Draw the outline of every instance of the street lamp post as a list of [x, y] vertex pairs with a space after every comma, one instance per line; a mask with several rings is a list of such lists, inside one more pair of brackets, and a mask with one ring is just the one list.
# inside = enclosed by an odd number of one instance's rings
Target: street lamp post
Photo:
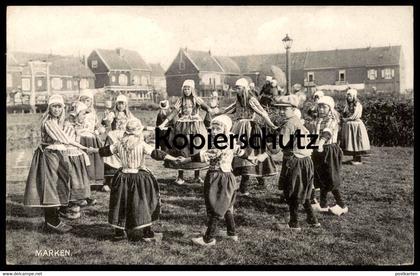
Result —
[[291, 92], [291, 75], [290, 56], [290, 49], [292, 45], [293, 41], [288, 35], [287, 33], [284, 39], [283, 37], [283, 43], [286, 50], [286, 74], [287, 78], [286, 79], [287, 85], [287, 89], [286, 93], [288, 96]]

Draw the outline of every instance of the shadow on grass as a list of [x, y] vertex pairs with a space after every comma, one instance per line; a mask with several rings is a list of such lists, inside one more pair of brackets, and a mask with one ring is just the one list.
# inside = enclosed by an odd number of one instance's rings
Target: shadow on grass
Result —
[[265, 198], [260, 198], [245, 196], [241, 196], [243, 197], [237, 197], [235, 207], [237, 208], [241, 208], [245, 209], [247, 208], [251, 208], [255, 210], [269, 214], [275, 215], [283, 212], [289, 208], [285, 205], [283, 206], [279, 204], [280, 202], [277, 204], [272, 204], [277, 202], [275, 198], [268, 200]]
[[34, 208], [26, 207], [21, 204], [13, 202], [6, 202], [6, 215], [16, 217], [34, 218], [35, 217], [43, 217], [44, 215], [42, 208]]
[[6, 223], [6, 230], [25, 230], [32, 231], [43, 232], [44, 223], [42, 222], [18, 221], [20, 220], [7, 220]]
[[186, 209], [193, 210], [191, 211], [197, 212], [201, 211], [204, 206], [204, 200], [203, 200], [199, 198], [183, 198], [181, 199], [162, 199], [162, 203], [164, 204], [168, 204], [173, 205]]
[[97, 223], [93, 224], [74, 224], [71, 233], [76, 236], [84, 238], [89, 238], [94, 239], [100, 241], [111, 240], [113, 236], [114, 233], [112, 228], [109, 224], [105, 223]]

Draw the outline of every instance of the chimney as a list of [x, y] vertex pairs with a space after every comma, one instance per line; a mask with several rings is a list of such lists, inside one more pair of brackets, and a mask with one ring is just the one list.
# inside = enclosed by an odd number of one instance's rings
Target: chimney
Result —
[[211, 52], [210, 48], [208, 52], [209, 54], [211, 57]]
[[120, 47], [118, 48], [116, 48], [116, 53], [121, 57], [125, 56], [124, 55], [123, 49]]

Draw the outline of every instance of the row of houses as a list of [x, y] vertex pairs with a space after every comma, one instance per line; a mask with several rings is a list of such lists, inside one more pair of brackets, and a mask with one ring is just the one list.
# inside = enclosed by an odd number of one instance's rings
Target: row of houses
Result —
[[[323, 89], [339, 90], [350, 86], [362, 91], [385, 92], [399, 92], [404, 91], [404, 59], [401, 46], [388, 46], [386, 47], [373, 47], [350, 49], [341, 49], [325, 51], [311, 51], [291, 53], [291, 84], [300, 83], [306, 90]], [[211, 90], [227, 91], [239, 77], [245, 76], [251, 80], [259, 87], [263, 85], [266, 76], [273, 76], [272, 66], [276, 66], [285, 72], [286, 68], [286, 54], [273, 54], [238, 56], [220, 56], [212, 55], [211, 51], [199, 51], [181, 48], [166, 72], [167, 93], [171, 96], [179, 96], [182, 83], [185, 79], [192, 79], [196, 81], [198, 93], [205, 97]]]
[[[7, 91], [12, 93], [17, 91], [27, 95], [33, 92], [41, 98], [56, 92], [76, 96], [81, 89], [99, 89], [112, 95], [127, 93], [137, 99], [146, 100], [163, 91], [167, 92], [168, 96], [180, 96], [182, 83], [186, 79], [192, 79], [196, 82], [197, 93], [202, 96], [207, 96], [214, 90], [225, 92], [229, 91], [239, 77], [246, 77], [258, 87], [262, 86], [267, 75], [273, 76], [273, 65], [284, 72], [286, 68], [286, 54], [273, 54], [238, 56], [217, 56], [208, 51], [199, 51], [181, 48], [168, 68], [165, 72], [160, 64], [147, 64], [138, 52], [121, 48], [113, 49], [94, 49], [87, 58], [79, 57], [19, 52], [7, 52]], [[338, 50], [295, 52], [291, 53], [291, 84], [300, 83], [306, 90], [323, 89], [339, 90], [349, 86], [364, 91], [389, 92], [400, 92], [404, 90], [404, 59], [401, 46], [388, 46]]]
[[153, 95], [166, 89], [166, 82], [164, 74], [164, 70], [160, 64], [147, 64], [136, 51], [127, 50], [120, 48], [114, 50], [94, 49], [87, 58], [46, 54], [19, 52], [7, 52], [7, 94], [18, 94], [29, 95], [34, 92], [37, 100], [44, 101], [47, 95], [54, 93], [60, 93], [68, 96], [77, 95], [82, 89], [99, 89], [110, 96], [122, 93], [127, 93], [135, 98], [142, 99], [151, 99]]

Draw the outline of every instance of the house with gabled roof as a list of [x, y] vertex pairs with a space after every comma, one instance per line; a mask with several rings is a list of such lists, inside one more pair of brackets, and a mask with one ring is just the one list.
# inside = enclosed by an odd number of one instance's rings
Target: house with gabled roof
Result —
[[95, 88], [103, 88], [107, 91], [111, 91], [121, 93], [133, 92], [141, 98], [147, 98], [152, 88], [151, 77], [151, 69], [138, 52], [121, 48], [118, 48], [113, 50], [105, 49], [94, 49], [90, 54], [87, 59], [88, 66], [96, 76]]
[[210, 51], [198, 51], [185, 48], [181, 48], [173, 61], [165, 73], [167, 90], [168, 96], [177, 96], [181, 95], [181, 91], [182, 83], [187, 79], [191, 79], [195, 81], [196, 91], [199, 96], [209, 96], [211, 92], [215, 90], [220, 91], [224, 91], [225, 85], [225, 79], [231, 76], [240, 76], [240, 70], [236, 63], [228, 57], [220, 57], [212, 55]]
[[[404, 90], [404, 60], [401, 46], [389, 46], [385, 47], [374, 47], [320, 51], [291, 52], [291, 85], [298, 83], [302, 85], [309, 91], [317, 88], [322, 89], [341, 90], [351, 87], [365, 91], [388, 92], [400, 92]], [[172, 85], [168, 88], [168, 94], [179, 95], [183, 79], [194, 77], [197, 82], [202, 84], [207, 80], [206, 75], [210, 72], [216, 76], [216, 87], [233, 86], [238, 76], [248, 76], [259, 88], [263, 85], [266, 76], [273, 76], [272, 66], [276, 66], [286, 73], [286, 54], [268, 54], [224, 57], [212, 56], [209, 52], [181, 49], [174, 61], [166, 73], [167, 80], [171, 80]], [[204, 89], [201, 85], [197, 89]]]
[[60, 93], [64, 95], [72, 96], [78, 94], [81, 89], [89, 89], [94, 88], [95, 76], [88, 67], [84, 64], [80, 58], [72, 56], [64, 56], [48, 54], [23, 52], [9, 52], [7, 55], [7, 91], [14, 93], [21, 92], [25, 95], [29, 95], [33, 91], [36, 98], [45, 98], [47, 94]]

